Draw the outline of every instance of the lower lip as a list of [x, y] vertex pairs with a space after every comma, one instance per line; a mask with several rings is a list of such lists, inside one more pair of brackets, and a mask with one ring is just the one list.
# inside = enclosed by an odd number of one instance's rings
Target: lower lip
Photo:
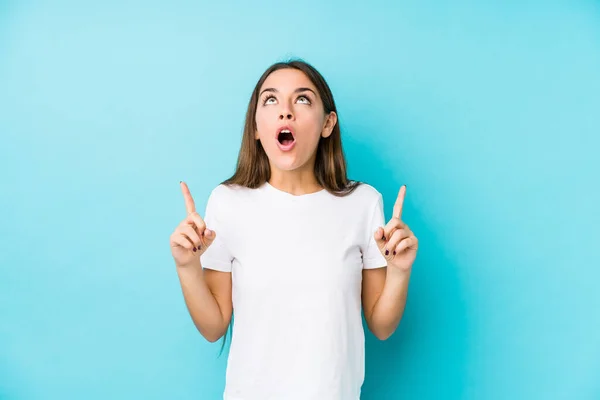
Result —
[[289, 151], [293, 149], [296, 143], [295, 139], [292, 143], [285, 145], [281, 144], [278, 140], [277, 143], [279, 149], [285, 152]]

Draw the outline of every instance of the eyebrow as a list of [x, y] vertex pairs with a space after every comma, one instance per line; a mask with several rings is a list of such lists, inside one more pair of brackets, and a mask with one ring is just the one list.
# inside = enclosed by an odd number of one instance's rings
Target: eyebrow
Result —
[[[302, 88], [297, 88], [294, 92], [294, 93], [298, 93], [308, 91], [312, 92], [316, 97], [316, 93], [311, 89], [307, 87], [300, 87]], [[266, 88], [258, 95], [260, 96], [265, 92], [269, 92], [278, 93], [278, 90], [274, 88]]]

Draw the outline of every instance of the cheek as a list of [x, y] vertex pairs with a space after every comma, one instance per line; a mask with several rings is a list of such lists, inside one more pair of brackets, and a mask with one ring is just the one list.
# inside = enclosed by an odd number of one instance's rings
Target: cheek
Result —
[[269, 132], [272, 127], [272, 123], [268, 123], [271, 119], [263, 112], [259, 112], [261, 113], [256, 113], [256, 124], [259, 136], [261, 137], [265, 137], [265, 135]]
[[302, 131], [307, 133], [307, 134], [319, 136], [321, 133], [323, 125], [323, 120], [322, 115], [316, 112], [310, 112], [303, 115], [298, 115], [302, 117], [300, 119], [301, 123]]

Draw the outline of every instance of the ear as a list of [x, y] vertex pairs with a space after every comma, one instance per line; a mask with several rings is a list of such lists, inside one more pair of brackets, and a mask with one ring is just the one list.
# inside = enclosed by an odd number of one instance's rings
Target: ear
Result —
[[337, 114], [333, 111], [332, 110], [326, 117], [324, 125], [321, 136], [326, 138], [330, 136], [337, 122]]

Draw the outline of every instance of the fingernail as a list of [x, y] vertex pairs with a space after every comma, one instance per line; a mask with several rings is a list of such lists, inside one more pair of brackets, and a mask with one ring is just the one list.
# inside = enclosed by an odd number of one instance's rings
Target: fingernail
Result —
[[386, 256], [389, 255], [389, 250], [386, 250], [385, 253]]
[[396, 251], [393, 251], [393, 255], [396, 255]]
[[193, 247], [193, 251], [196, 252], [197, 251], [196, 247]]

